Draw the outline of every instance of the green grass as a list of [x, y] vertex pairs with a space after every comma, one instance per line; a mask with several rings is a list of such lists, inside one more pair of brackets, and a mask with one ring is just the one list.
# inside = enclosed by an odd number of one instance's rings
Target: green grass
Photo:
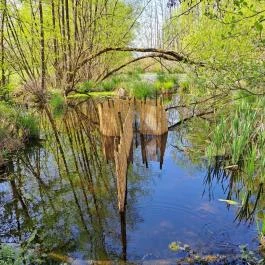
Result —
[[155, 86], [152, 84], [145, 81], [136, 81], [131, 83], [130, 82], [129, 87], [130, 95], [135, 97], [138, 99], [143, 99], [145, 98], [154, 96], [156, 92]]
[[24, 265], [33, 264], [38, 265], [43, 264], [47, 264], [45, 258], [39, 253], [34, 249], [30, 249], [29, 246], [20, 246], [14, 247], [10, 245], [6, 244], [1, 244], [0, 247], [0, 265], [19, 265], [26, 264]]
[[24, 131], [24, 135], [26, 132], [26, 135], [30, 138], [38, 138], [39, 134], [39, 123], [38, 118], [25, 112], [22, 112], [18, 117], [17, 124], [22, 131]]

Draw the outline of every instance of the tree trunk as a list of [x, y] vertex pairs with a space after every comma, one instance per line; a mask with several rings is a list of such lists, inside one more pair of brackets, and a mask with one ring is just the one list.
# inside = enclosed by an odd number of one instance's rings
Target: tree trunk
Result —
[[5, 66], [5, 55], [4, 38], [5, 23], [6, 13], [6, 0], [2, 0], [1, 2], [2, 10], [1, 24], [0, 33], [1, 37], [0, 41], [1, 57], [1, 85], [3, 88], [6, 84]]
[[43, 11], [42, 0], [39, 0], [39, 10], [40, 28], [40, 48], [41, 66], [41, 91], [44, 92], [45, 88], [46, 68], [45, 70], [45, 41], [44, 36], [43, 19]]

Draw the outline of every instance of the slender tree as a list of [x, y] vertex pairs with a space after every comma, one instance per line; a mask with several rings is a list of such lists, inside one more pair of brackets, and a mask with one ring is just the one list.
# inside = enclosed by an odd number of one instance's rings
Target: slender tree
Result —
[[1, 19], [0, 36], [0, 41], [1, 59], [1, 85], [3, 88], [6, 84], [5, 64], [5, 58], [4, 35], [6, 19], [6, 9], [7, 7], [6, 0], [1, 0]]

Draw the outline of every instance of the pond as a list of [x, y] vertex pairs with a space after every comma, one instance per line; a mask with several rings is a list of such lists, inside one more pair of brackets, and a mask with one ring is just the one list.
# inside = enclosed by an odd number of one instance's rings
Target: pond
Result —
[[[189, 245], [191, 249], [202, 255], [237, 255], [240, 251], [239, 246], [246, 243], [250, 249], [258, 249], [258, 235], [254, 217], [258, 209], [258, 200], [263, 196], [251, 194], [245, 205], [233, 205], [221, 200], [229, 198], [236, 199], [244, 182], [241, 178], [233, 179], [219, 168], [209, 167], [206, 161], [196, 164], [192, 163], [187, 154], [175, 146], [179, 140], [186, 141], [180, 131], [171, 131], [161, 136], [146, 136], [134, 131], [132, 155], [127, 174], [127, 187], [125, 212], [120, 213], [118, 208], [117, 183], [113, 153], [112, 139], [101, 136], [95, 102], [89, 100], [66, 109], [65, 115], [52, 115], [51, 112], [41, 114], [41, 142], [31, 146], [14, 157], [1, 176], [0, 189], [0, 229], [1, 243], [20, 243], [34, 234], [36, 243], [40, 244], [42, 251], [53, 253], [53, 258], [67, 257], [68, 261], [79, 261], [74, 264], [87, 264], [91, 260], [124, 260], [146, 262], [163, 260], [169, 262], [164, 264], [174, 264], [177, 259], [186, 255], [181, 251], [172, 251], [169, 246], [173, 242], [182, 245]], [[174, 120], [178, 115], [173, 112], [169, 116]]]

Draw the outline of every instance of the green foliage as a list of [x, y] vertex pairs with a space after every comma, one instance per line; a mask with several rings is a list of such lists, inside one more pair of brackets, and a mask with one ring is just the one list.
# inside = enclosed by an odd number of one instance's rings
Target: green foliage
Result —
[[37, 117], [29, 114], [25, 112], [22, 112], [18, 117], [17, 121], [17, 125], [20, 129], [24, 131], [24, 135], [26, 132], [26, 135], [30, 138], [38, 138], [39, 134], [39, 122]]
[[28, 265], [32, 264], [36, 265], [41, 264], [47, 264], [44, 257], [41, 256], [41, 254], [34, 250], [29, 248], [29, 245], [25, 246], [20, 246], [12, 247], [11, 245], [5, 244], [1, 244], [0, 247], [0, 265], [21, 265], [23, 264]]
[[136, 82], [131, 82], [129, 85], [129, 89], [132, 96], [134, 96], [138, 99], [142, 99], [154, 96], [156, 92], [156, 90], [153, 84], [149, 83], [145, 81], [134, 81]]
[[101, 85], [104, 91], [111, 91], [115, 89], [117, 84], [118, 84], [117, 80], [113, 78], [112, 79], [103, 81], [100, 85]]
[[[197, 68], [195, 74], [195, 80], [204, 81], [194, 89], [193, 93], [199, 93], [203, 90], [212, 91], [217, 89], [224, 92], [228, 91], [232, 88], [249, 90], [250, 92], [259, 93], [264, 91], [264, 59], [263, 55], [264, 47], [264, 30], [261, 29], [265, 22], [263, 18], [264, 8], [264, 1], [253, 0], [241, 1], [247, 4], [238, 6], [232, 1], [224, 0], [215, 7], [215, 1], [209, 1], [213, 4], [207, 4], [202, 1], [198, 7], [203, 13], [196, 12], [196, 8], [192, 9], [188, 14], [168, 22], [164, 27], [169, 39], [179, 36], [175, 49], [179, 49], [185, 54], [191, 54], [190, 59], [204, 63], [208, 66], [205, 68]], [[184, 1], [176, 11], [176, 16], [189, 8], [187, 1]], [[186, 68], [186, 70], [194, 71], [194, 68]]]
[[53, 113], [55, 116], [59, 116], [63, 114], [65, 110], [66, 106], [65, 100], [62, 94], [58, 92], [55, 92], [51, 94], [51, 97], [49, 102]]
[[10, 96], [9, 94], [10, 90], [7, 84], [6, 86], [4, 86], [0, 87], [0, 100], [4, 100], [6, 101], [8, 100]]
[[190, 81], [186, 80], [182, 81], [179, 83], [180, 90], [180, 93], [190, 93], [190, 88], [189, 90], [190, 86]]
[[[100, 50], [108, 47], [123, 46], [127, 46], [133, 40], [134, 34], [134, 30], [138, 23], [134, 23], [136, 15], [133, 9], [133, 5], [125, 1], [118, 1], [112, 0], [105, 2], [104, 0], [94, 1], [84, 0], [82, 5], [77, 10], [75, 6], [76, 2], [69, 1], [68, 5], [63, 8], [59, 8], [62, 3], [58, 0], [53, 0], [53, 6], [50, 2], [42, 4], [43, 16], [44, 49], [40, 43], [40, 21], [39, 2], [24, 1], [11, 3], [6, 1], [7, 16], [13, 19], [12, 25], [3, 20], [5, 22], [4, 29], [4, 36], [7, 40], [5, 44], [4, 62], [0, 65], [6, 75], [7, 87], [17, 88], [17, 86], [32, 84], [32, 82], [40, 84], [42, 61], [40, 54], [40, 50], [44, 51], [47, 85], [47, 90], [50, 86], [57, 87], [60, 83], [60, 89], [66, 89], [65, 85], [70, 69], [74, 70], [83, 55], [91, 55], [95, 54]], [[126, 60], [132, 57], [131, 52], [111, 52], [97, 56], [83, 67], [80, 71], [81, 79], [75, 78], [83, 81], [85, 77], [90, 76], [95, 80], [110, 69], [115, 68]], [[69, 22], [62, 33], [60, 21], [63, 11]], [[91, 85], [86, 84], [82, 84], [80, 90], [83, 93], [90, 92]], [[0, 88], [0, 99], [7, 97], [6, 93], [10, 90], [5, 88]], [[53, 16], [53, 7], [59, 12]], [[87, 30], [81, 32], [75, 28], [83, 28]], [[54, 78], [60, 78], [60, 82], [53, 82]], [[91, 23], [92, 19], [98, 23]], [[57, 47], [52, 46], [55, 42]], [[69, 61], [65, 58], [72, 58]], [[75, 54], [75, 59], [71, 55]], [[86, 19], [88, 16], [90, 20]]]
[[0, 265], [19, 265], [23, 264], [23, 260], [21, 256], [20, 258], [18, 251], [14, 249], [7, 245], [1, 245], [0, 248]]
[[173, 81], [166, 81], [165, 83], [164, 81], [163, 88], [167, 91], [173, 89], [175, 85]]
[[177, 76], [172, 74], [167, 74], [164, 72], [159, 72], [157, 75], [157, 79], [154, 85], [155, 85], [156, 89], [160, 91], [166, 91], [164, 92], [170, 91], [177, 87], [179, 82]]
[[7, 128], [13, 127], [11, 126], [13, 125], [17, 130], [13, 133], [17, 132], [19, 137], [33, 138], [37, 138], [39, 134], [38, 119], [33, 115], [21, 107], [13, 106], [3, 102], [0, 102], [0, 113], [2, 122], [0, 126], [1, 135], [9, 134], [11, 137], [10, 132]]
[[127, 73], [128, 77], [130, 80], [139, 81], [141, 80], [140, 73], [134, 70], [135, 71], [130, 71]]
[[88, 80], [80, 84], [78, 89], [78, 93], [88, 93], [92, 91], [93, 91], [93, 90], [95, 86], [95, 82], [92, 80]]
[[161, 83], [169, 82], [169, 81], [175, 84], [176, 86], [178, 83], [178, 78], [176, 74], [170, 74], [163, 72], [159, 72], [157, 75], [157, 81], [159, 81]]

